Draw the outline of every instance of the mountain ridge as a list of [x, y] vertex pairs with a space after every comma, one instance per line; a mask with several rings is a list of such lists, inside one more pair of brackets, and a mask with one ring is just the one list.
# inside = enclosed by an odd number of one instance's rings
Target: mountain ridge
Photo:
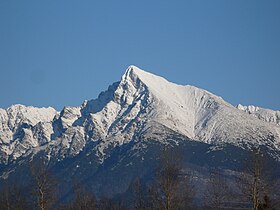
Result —
[[189, 139], [210, 144], [230, 144], [248, 149], [252, 145], [266, 145], [272, 150], [279, 150], [280, 135], [279, 116], [277, 111], [269, 111], [265, 109], [240, 106], [235, 107], [214, 94], [202, 89], [188, 85], [180, 85], [170, 82], [162, 77], [154, 75], [131, 65], [127, 69], [119, 82], [112, 83], [107, 90], [102, 92], [96, 99], [85, 101], [79, 106], [66, 106], [59, 112], [52, 108], [42, 108], [28, 107], [21, 105], [15, 105], [6, 110], [16, 110], [11, 119], [4, 114], [8, 111], [0, 109], [0, 142], [1, 162], [6, 164], [10, 162], [48, 148], [50, 156], [62, 159], [75, 156], [88, 147], [99, 157], [101, 162], [110, 154], [110, 149], [133, 141], [137, 141], [145, 136], [153, 136], [153, 139], [158, 139], [154, 135], [161, 126], [165, 127]]

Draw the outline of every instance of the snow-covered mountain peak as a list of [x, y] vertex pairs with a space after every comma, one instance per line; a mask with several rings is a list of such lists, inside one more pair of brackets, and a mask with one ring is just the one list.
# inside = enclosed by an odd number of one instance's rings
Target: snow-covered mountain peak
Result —
[[[135, 94], [133, 93], [138, 93], [141, 88], [152, 102], [150, 105], [153, 110], [148, 118], [150, 120], [154, 121], [191, 138], [195, 138], [196, 134], [196, 124], [204, 122], [206, 117], [212, 114], [219, 105], [232, 107], [221, 98], [205, 90], [188, 85], [180, 85], [170, 82], [164, 78], [145, 71], [135, 66], [129, 66], [122, 78], [120, 83], [120, 87], [124, 86], [126, 88], [118, 88], [117, 90], [120, 94], [124, 94], [127, 98], [134, 98]], [[134, 100], [128, 100], [133, 102]]]
[[143, 82], [149, 84], [155, 83], [156, 81], [167, 82], [168, 82], [167, 80], [162, 77], [158, 76], [143, 70], [133, 65], [130, 65], [127, 69], [124, 75], [125, 78], [129, 77], [133, 79], [138, 78]]
[[[225, 101], [220, 97], [213, 94], [205, 90], [189, 85], [180, 85], [170, 82], [163, 78], [147, 72], [134, 66], [130, 66], [123, 77], [120, 84], [127, 84], [125, 88], [121, 92], [125, 95], [130, 92], [135, 93], [135, 88], [138, 89], [142, 85], [149, 96], [150, 101], [151, 113], [148, 118], [149, 120], [163, 125], [174, 131], [184, 135], [192, 139], [196, 139], [201, 141], [215, 143], [223, 141], [239, 144], [240, 140], [245, 138], [256, 129], [264, 130], [264, 126], [268, 131], [270, 126], [261, 121], [272, 122], [279, 124], [279, 118], [277, 113], [266, 112], [262, 114], [263, 118], [258, 116], [259, 120], [256, 121], [254, 117], [245, 115], [230, 104]], [[258, 113], [262, 109], [254, 106], [242, 107], [240, 104], [239, 109], [249, 113], [250, 112]], [[267, 138], [269, 132], [265, 132], [261, 134], [255, 132], [255, 138]], [[279, 129], [272, 128], [275, 136], [279, 136]], [[250, 128], [241, 126], [243, 124], [250, 125]], [[228, 133], [231, 133], [231, 138], [228, 138]]]
[[40, 122], [51, 122], [57, 112], [54, 108], [50, 107], [46, 108], [45, 107], [41, 108], [39, 108], [31, 106], [27, 106], [19, 104], [15, 104], [7, 108], [6, 112], [10, 120], [10, 125], [11, 123], [13, 124], [19, 122], [25, 122], [29, 123], [34, 126], [35, 125]]
[[189, 85], [181, 85], [171, 82], [160, 76], [150, 73], [139, 68], [135, 66], [131, 65], [127, 69], [125, 73], [122, 78], [121, 83], [126, 83], [127, 81], [131, 81], [135, 84], [139, 83], [139, 81], [151, 92], [157, 97], [162, 99], [166, 99], [166, 102], [171, 101], [175, 101], [180, 102], [182, 106], [185, 105], [189, 105], [189, 102], [193, 100], [199, 100], [198, 98], [204, 95], [215, 98], [215, 100], [228, 105], [222, 98], [215, 95], [205, 90]]
[[164, 78], [162, 77], [143, 70], [133, 65], [132, 65], [128, 67], [124, 75], [123, 76], [121, 81], [125, 81], [130, 80], [134, 82], [141, 81], [148, 89], [153, 90], [158, 92], [158, 91], [162, 92], [160, 90], [165, 87], [172, 85], [181, 86], [174, 83], [168, 81]]
[[[90, 145], [94, 145], [94, 150], [101, 159], [108, 153], [108, 149], [138, 140], [145, 136], [143, 139], [152, 139], [162, 142], [164, 138], [172, 133], [176, 133], [190, 139], [212, 144], [218, 144], [227, 143], [236, 145], [266, 142], [268, 138], [272, 145], [279, 145], [280, 133], [279, 127], [280, 117], [280, 113], [252, 106], [248, 107], [240, 105], [236, 108], [217, 96], [205, 90], [189, 85], [180, 85], [170, 82], [164, 78], [145, 71], [131, 64], [127, 69], [119, 82], [116, 82], [109, 86], [107, 90], [100, 93], [97, 99], [85, 101], [79, 106], [75, 107], [67, 106], [59, 113], [52, 108], [43, 108], [27, 107], [23, 105], [14, 105], [6, 110], [0, 108], [0, 152], [5, 153], [7, 158], [16, 158], [35, 148], [45, 149], [44, 144], [49, 143], [53, 150], [54, 154], [61, 157], [74, 156], [78, 154]], [[157, 138], [159, 133], [161, 137]], [[3, 144], [1, 149], [1, 141]]]

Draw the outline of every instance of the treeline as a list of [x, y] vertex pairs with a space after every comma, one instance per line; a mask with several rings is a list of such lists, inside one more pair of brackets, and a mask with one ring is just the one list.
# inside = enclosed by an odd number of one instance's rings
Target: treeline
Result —
[[59, 188], [60, 184], [58, 180], [51, 171], [49, 165], [43, 161], [34, 161], [29, 165], [29, 169], [31, 177], [30, 183], [24, 187], [20, 187], [22, 183], [6, 183], [2, 185], [0, 196], [0, 210], [15, 210], [38, 209], [45, 210], [49, 209], [74, 210], [124, 210], [128, 209], [137, 210], [173, 210], [206, 209], [212, 210], [235, 209], [272, 210], [279, 209], [280, 202], [278, 177], [274, 175], [273, 168], [262, 153], [258, 149], [253, 149], [252, 153], [248, 159], [243, 163], [243, 172], [234, 175], [234, 179], [229, 180], [222, 170], [216, 170], [212, 171], [207, 179], [204, 179], [205, 183], [198, 186], [194, 184], [195, 177], [183, 168], [182, 155], [177, 151], [168, 150], [164, 151], [159, 159], [159, 163], [154, 172], [153, 179], [147, 181], [137, 177], [131, 182], [127, 195], [123, 198], [114, 198], [116, 199], [102, 197], [97, 198], [89, 187], [76, 180], [72, 182], [73, 193], [68, 200], [59, 199]]

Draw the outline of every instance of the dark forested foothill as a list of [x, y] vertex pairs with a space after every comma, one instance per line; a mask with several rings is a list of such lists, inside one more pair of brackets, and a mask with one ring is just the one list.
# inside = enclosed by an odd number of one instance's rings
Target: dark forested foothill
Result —
[[154, 210], [178, 210], [207, 209], [211, 210], [238, 209], [269, 210], [275, 210], [280, 208], [279, 195], [279, 178], [277, 175], [277, 165], [272, 164], [268, 157], [259, 149], [253, 149], [246, 157], [242, 163], [238, 172], [233, 172], [227, 169], [210, 167], [201, 179], [198, 173], [199, 169], [194, 169], [190, 166], [186, 165], [183, 152], [171, 147], [167, 147], [162, 149], [152, 170], [150, 176], [135, 176], [132, 180], [126, 192], [112, 196], [96, 194], [92, 185], [85, 180], [80, 180], [78, 176], [66, 183], [69, 185], [67, 194], [61, 194], [65, 189], [61, 187], [61, 183], [66, 181], [53, 171], [54, 165], [46, 159], [39, 158], [35, 158], [29, 164], [26, 173], [29, 178], [24, 181], [11, 181], [9, 178], [1, 182], [0, 205], [0, 210], [17, 210], [36, 209], [45, 210], [50, 209], [73, 210]]

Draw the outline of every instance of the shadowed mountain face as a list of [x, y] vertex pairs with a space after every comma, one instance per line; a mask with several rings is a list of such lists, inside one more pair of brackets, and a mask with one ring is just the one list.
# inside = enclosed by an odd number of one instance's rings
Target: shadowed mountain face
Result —
[[51, 108], [38, 108], [15, 105], [6, 110], [0, 109], [0, 156], [2, 177], [13, 176], [10, 172], [16, 170], [19, 166], [19, 162], [22, 166], [35, 155], [40, 155], [52, 162], [55, 170], [66, 182], [75, 176], [84, 181], [91, 182], [94, 190], [100, 194], [114, 194], [123, 192], [127, 189], [130, 182], [136, 175], [145, 177], [150, 175], [162, 148], [168, 145], [180, 147], [186, 163], [188, 163], [194, 168], [212, 167], [216, 166], [236, 170], [240, 167], [239, 163], [244, 153], [253, 146], [265, 148], [273, 159], [278, 161], [280, 157], [279, 147], [280, 139], [279, 112], [265, 109], [239, 106], [235, 107], [226, 102], [221, 98], [205, 90], [190, 86], [177, 85], [168, 81], [163, 78], [144, 71], [134, 66], [129, 66], [120, 81], [112, 84], [107, 91], [101, 93], [97, 99], [86, 101], [79, 107], [65, 107], [60, 113]]

